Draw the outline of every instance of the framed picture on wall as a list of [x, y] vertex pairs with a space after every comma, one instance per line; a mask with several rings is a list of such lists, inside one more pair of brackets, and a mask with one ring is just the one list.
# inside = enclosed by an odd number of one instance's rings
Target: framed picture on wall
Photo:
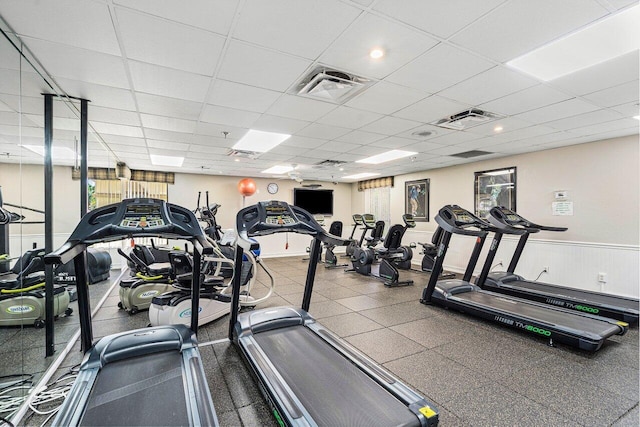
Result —
[[415, 221], [422, 222], [429, 222], [429, 186], [430, 182], [429, 179], [423, 179], [421, 180], [409, 181], [405, 182], [405, 213], [413, 215]]
[[475, 215], [481, 218], [486, 218], [491, 208], [495, 206], [504, 206], [516, 212], [516, 166], [507, 168], [476, 172], [475, 173], [474, 187]]

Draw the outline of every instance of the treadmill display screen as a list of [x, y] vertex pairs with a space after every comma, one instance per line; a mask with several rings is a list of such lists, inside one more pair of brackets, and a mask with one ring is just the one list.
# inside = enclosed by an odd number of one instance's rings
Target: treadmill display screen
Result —
[[271, 226], [287, 226], [295, 224], [298, 222], [290, 213], [288, 207], [282, 205], [274, 204], [270, 204], [265, 206], [266, 216], [265, 223]]
[[460, 209], [456, 209], [452, 211], [455, 216], [455, 220], [456, 222], [466, 224], [475, 222], [474, 220], [469, 214], [466, 210]]
[[159, 205], [144, 205], [137, 204], [135, 205], [128, 205], [124, 217], [120, 223], [120, 227], [133, 228], [149, 228], [163, 226], [165, 225], [160, 209]]

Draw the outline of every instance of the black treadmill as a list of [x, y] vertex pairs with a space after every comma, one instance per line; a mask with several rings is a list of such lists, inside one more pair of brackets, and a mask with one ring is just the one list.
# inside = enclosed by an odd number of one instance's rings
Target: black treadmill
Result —
[[[470, 282], [473, 271], [476, 265], [485, 240], [488, 233], [497, 231], [495, 227], [464, 209], [456, 205], [447, 205], [441, 209], [435, 217], [436, 222], [442, 227], [444, 234], [439, 246], [433, 271], [420, 301], [425, 304], [437, 304], [464, 312], [539, 336], [547, 338], [552, 346], [554, 341], [561, 342], [592, 352], [597, 351], [609, 336], [626, 334], [628, 327], [628, 323], [594, 315], [570, 310], [484, 290]], [[464, 275], [463, 279], [438, 280], [452, 234], [472, 236], [477, 237], [471, 258]], [[524, 234], [524, 230], [510, 229], [511, 234]]]
[[44, 258], [45, 264], [64, 264], [70, 260], [74, 261], [76, 276], [81, 333], [81, 348], [85, 355], [76, 380], [53, 422], [53, 426], [100, 425], [122, 426], [165, 425], [219, 425], [216, 416], [200, 356], [195, 335], [198, 325], [198, 316], [191, 316], [191, 330], [182, 324], [133, 330], [104, 337], [94, 345], [89, 302], [86, 254], [87, 247], [93, 244], [138, 237], [155, 237], [190, 240], [194, 246], [194, 260], [192, 312], [198, 312], [200, 269], [202, 255], [214, 252], [193, 213], [188, 209], [156, 199], [128, 199], [119, 203], [96, 209], [86, 214], [64, 245]]
[[[590, 313], [623, 321], [631, 324], [638, 323], [639, 315], [639, 300], [634, 298], [621, 296], [526, 280], [521, 276], [513, 274], [530, 234], [542, 231], [566, 231], [566, 228], [545, 226], [539, 225], [531, 222], [506, 207], [493, 207], [487, 219], [497, 230], [488, 254], [481, 274], [475, 284], [484, 289], [583, 312]], [[503, 234], [509, 234], [513, 228], [526, 231], [520, 237], [517, 247], [506, 272], [490, 272], [491, 266], [494, 259]]]
[[[237, 216], [238, 239], [236, 253], [236, 272], [228, 338], [234, 342], [260, 384], [260, 388], [280, 425], [297, 426], [341, 426], [352, 425], [437, 426], [439, 414], [430, 403], [373, 361], [317, 323], [308, 313], [321, 242], [344, 246], [348, 241], [329, 234], [316, 222], [310, 213], [281, 201], [267, 201], [242, 209]], [[238, 269], [244, 252], [250, 248], [249, 238], [284, 232], [294, 232], [313, 236], [303, 301], [301, 309], [290, 307], [267, 308], [238, 314], [238, 307], [240, 283]]]

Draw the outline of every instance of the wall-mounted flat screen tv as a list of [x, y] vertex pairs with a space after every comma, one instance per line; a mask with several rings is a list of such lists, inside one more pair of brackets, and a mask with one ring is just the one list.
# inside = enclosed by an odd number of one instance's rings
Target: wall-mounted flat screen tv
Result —
[[306, 210], [307, 211], [312, 214], [325, 215], [333, 215], [333, 190], [298, 188], [294, 188], [294, 205]]

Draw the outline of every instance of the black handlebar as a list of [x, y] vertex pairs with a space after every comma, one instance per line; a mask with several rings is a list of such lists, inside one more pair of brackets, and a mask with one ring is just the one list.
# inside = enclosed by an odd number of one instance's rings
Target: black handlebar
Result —
[[511, 210], [505, 207], [497, 207], [491, 208], [488, 219], [490, 223], [504, 232], [509, 233], [509, 229], [522, 229], [529, 233], [536, 233], [540, 231], [545, 231], [562, 232], [568, 229], [565, 227], [555, 227], [536, 224], [528, 220]]

